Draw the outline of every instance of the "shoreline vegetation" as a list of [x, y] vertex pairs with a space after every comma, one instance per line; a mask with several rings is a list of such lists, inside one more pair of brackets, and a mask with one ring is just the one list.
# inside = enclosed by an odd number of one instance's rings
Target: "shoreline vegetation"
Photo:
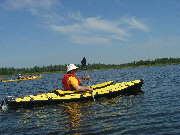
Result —
[[[86, 66], [87, 70], [102, 70], [113, 69], [130, 68], [142, 67], [157, 66], [175, 65], [180, 64], [180, 58], [157, 58], [153, 60], [143, 60], [135, 61], [127, 63], [121, 64], [100, 64], [102, 63], [95, 64], [97, 63], [91, 64], [87, 64]], [[1, 77], [5, 77], [21, 74], [31, 75], [38, 74], [58, 73], [65, 73], [66, 71], [67, 64], [63, 65], [59, 65], [41, 66], [43, 67], [36, 66], [32, 68], [16, 68], [10, 67], [0, 68], [0, 75]], [[79, 71], [81, 71], [86, 70], [79, 64], [75, 64], [79, 67]]]

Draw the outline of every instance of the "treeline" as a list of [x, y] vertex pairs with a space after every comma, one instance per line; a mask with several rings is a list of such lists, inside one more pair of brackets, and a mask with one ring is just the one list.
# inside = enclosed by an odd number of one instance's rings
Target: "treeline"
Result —
[[[105, 69], [114, 69], [130, 67], [150, 66], [161, 65], [179, 64], [180, 64], [180, 58], [160, 58], [162, 59], [149, 60], [145, 60], [135, 61], [127, 63], [121, 64], [95, 64], [97, 63], [91, 64], [87, 64], [86, 67], [88, 70]], [[64, 65], [59, 65], [41, 66], [43, 67], [36, 66], [32, 68], [15, 68], [11, 67], [7, 68], [0, 68], [0, 75], [16, 75], [20, 73], [21, 74], [36, 74], [49, 73], [62, 72], [66, 72], [66, 68], [67, 66], [66, 64]], [[80, 64], [77, 64], [77, 65], [79, 68], [79, 70], [84, 70]]]

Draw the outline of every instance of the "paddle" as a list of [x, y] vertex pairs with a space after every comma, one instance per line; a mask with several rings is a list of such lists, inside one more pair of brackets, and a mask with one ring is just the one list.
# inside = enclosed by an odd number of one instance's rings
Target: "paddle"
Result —
[[[87, 72], [86, 63], [86, 58], [84, 57], [81, 62], [82, 68], [84, 68], [86, 71], [86, 75], [89, 76]], [[94, 95], [94, 91], [92, 91], [92, 95], [94, 102], [95, 100]], [[90, 87], [91, 88], [90, 78], [88, 81], [88, 84]]]

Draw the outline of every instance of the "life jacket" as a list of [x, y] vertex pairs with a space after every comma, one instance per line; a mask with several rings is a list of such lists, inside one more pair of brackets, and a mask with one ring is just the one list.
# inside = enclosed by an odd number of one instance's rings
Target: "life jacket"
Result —
[[75, 77], [78, 81], [79, 86], [80, 84], [80, 80], [73, 74], [65, 74], [63, 78], [62, 79], [62, 83], [65, 91], [66, 90], [74, 90], [75, 89], [72, 85], [68, 83], [68, 78], [72, 76], [73, 77]]

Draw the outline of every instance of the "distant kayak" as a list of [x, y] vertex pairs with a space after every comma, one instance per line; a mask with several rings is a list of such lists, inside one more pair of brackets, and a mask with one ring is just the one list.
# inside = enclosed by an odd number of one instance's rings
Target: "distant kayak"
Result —
[[1, 104], [2, 107], [5, 103], [8, 107], [8, 108], [12, 108], [16, 109], [19, 108], [36, 106], [40, 105], [55, 104], [67, 102], [72, 101], [83, 100], [88, 99], [95, 100], [96, 98], [103, 97], [107, 97], [116, 96], [119, 94], [127, 94], [131, 93], [135, 94], [141, 91], [141, 87], [143, 83], [143, 80], [136, 80], [134, 81], [117, 83], [110, 81], [103, 83], [90, 86], [94, 89], [93, 92], [87, 91], [83, 92], [79, 92], [74, 90], [57, 90], [51, 91], [48, 93], [44, 93], [36, 95], [32, 95], [16, 97], [9, 97], [5, 98]]
[[5, 80], [1, 80], [1, 82], [5, 82], [14, 81], [19, 81], [30, 80], [35, 79], [39, 79], [43, 76], [39, 75], [41, 76], [33, 76], [23, 77], [20, 79], [15, 79]]
[[1, 79], [8, 79], [6, 78], [0, 78]]

